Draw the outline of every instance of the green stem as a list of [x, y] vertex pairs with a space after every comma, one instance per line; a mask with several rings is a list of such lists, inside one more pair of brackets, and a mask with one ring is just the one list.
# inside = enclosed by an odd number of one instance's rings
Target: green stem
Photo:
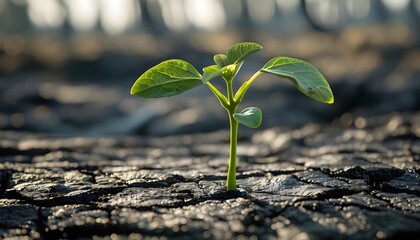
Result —
[[228, 190], [235, 190], [236, 188], [236, 164], [237, 156], [236, 158], [237, 143], [238, 123], [234, 118], [233, 116], [234, 112], [229, 111], [230, 129], [230, 156], [229, 160], [228, 173], [227, 177], [226, 186]]
[[237, 158], [236, 154], [237, 148], [237, 140], [238, 126], [239, 124], [233, 116], [236, 110], [238, 104], [235, 100], [233, 93], [232, 81], [226, 81], [227, 87], [227, 93], [228, 97], [229, 105], [227, 109], [229, 117], [230, 125], [230, 155], [229, 160], [228, 173], [226, 182], [226, 186], [228, 190], [236, 190], [236, 164]]
[[236, 154], [237, 148], [237, 142], [238, 126], [239, 124], [233, 116], [240, 101], [235, 101], [235, 97], [233, 91], [232, 79], [225, 79], [227, 88], [227, 98], [215, 87], [210, 83], [205, 83], [218, 99], [223, 107], [227, 110], [229, 116], [230, 126], [230, 155], [229, 160], [228, 173], [226, 182], [226, 186], [228, 190], [236, 190], [236, 164], [237, 158]]
[[228, 109], [229, 104], [225, 96], [214, 86], [209, 82], [206, 83], [206, 84], [216, 97], [219, 101], [222, 106], [226, 109]]
[[241, 102], [246, 92], [256, 78], [262, 74], [264, 72], [258, 71], [248, 80], [249, 81], [244, 82], [235, 95], [235, 98], [236, 102]]

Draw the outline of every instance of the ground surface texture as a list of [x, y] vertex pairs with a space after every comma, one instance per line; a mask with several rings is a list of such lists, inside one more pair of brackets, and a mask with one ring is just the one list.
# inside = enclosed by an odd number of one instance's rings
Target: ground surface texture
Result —
[[308, 124], [299, 129], [284, 129], [276, 128], [252, 132], [241, 129], [238, 151], [238, 191], [226, 191], [224, 186], [228, 152], [228, 133], [224, 131], [202, 134], [154, 138], [133, 137], [93, 138], [44, 135], [6, 131], [0, 133], [0, 237], [12, 237], [54, 239], [61, 238], [88, 239], [92, 238], [131, 239], [149, 238], [160, 239], [403, 239], [419, 239], [420, 233], [420, 113], [395, 113], [376, 117], [352, 120], [344, 116], [340, 123], [327, 126]]

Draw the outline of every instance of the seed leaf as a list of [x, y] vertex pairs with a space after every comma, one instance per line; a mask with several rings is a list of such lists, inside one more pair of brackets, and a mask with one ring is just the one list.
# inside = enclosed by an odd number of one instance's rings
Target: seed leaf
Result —
[[250, 42], [241, 42], [243, 43], [238, 43], [234, 45], [229, 49], [227, 57], [229, 65], [230, 64], [235, 64], [243, 62], [248, 56], [262, 49], [262, 46], [256, 43]]
[[156, 98], [167, 97], [177, 95], [202, 84], [201, 78], [202, 78], [201, 74], [189, 63], [185, 61], [177, 59], [173, 59], [162, 62], [148, 70], [138, 78], [132, 87], [130, 93], [137, 96], [145, 98]]
[[262, 112], [259, 108], [255, 107], [251, 107], [244, 109], [241, 113], [237, 113], [233, 114], [233, 117], [240, 123], [246, 126], [251, 128], [255, 128], [259, 127], [262, 121]]
[[220, 69], [221, 68], [222, 68], [228, 65], [229, 64], [228, 61], [227, 56], [224, 54], [218, 54], [214, 56], [214, 61]]
[[332, 104], [334, 101], [334, 97], [329, 85], [324, 76], [313, 66], [307, 62], [301, 60], [288, 57], [276, 57], [267, 62], [261, 70], [261, 71], [273, 74], [282, 77], [286, 78], [292, 81], [296, 88], [305, 95], [318, 101], [325, 103]]

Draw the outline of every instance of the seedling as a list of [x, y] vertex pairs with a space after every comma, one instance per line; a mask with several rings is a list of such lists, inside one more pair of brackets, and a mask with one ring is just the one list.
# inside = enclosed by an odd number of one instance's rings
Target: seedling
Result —
[[[156, 98], [167, 97], [177, 95], [202, 84], [208, 87], [218, 100], [223, 108], [227, 110], [230, 123], [230, 155], [226, 185], [228, 190], [236, 190], [236, 155], [238, 127], [239, 123], [251, 128], [255, 128], [259, 127], [262, 121], [262, 113], [260, 109], [256, 107], [250, 107], [246, 108], [239, 113], [236, 110], [248, 89], [259, 75], [267, 73], [284, 78], [289, 79], [300, 92], [307, 96], [323, 103], [333, 104], [334, 100], [333, 94], [328, 83], [324, 77], [317, 69], [307, 62], [298, 59], [287, 57], [277, 57], [270, 60], [247, 81], [244, 82], [234, 95], [232, 82], [243, 63], [245, 59], [263, 48], [259, 44], [250, 42], [244, 42], [233, 45], [229, 50], [227, 54], [218, 54], [214, 56], [215, 65], [211, 65], [203, 68], [203, 76], [189, 63], [185, 61], [177, 59], [173, 59], [162, 62], [148, 70], [139, 77], [133, 85], [130, 94], [145, 98]], [[226, 81], [227, 95], [222, 94], [210, 81], [217, 77], [221, 77]]]

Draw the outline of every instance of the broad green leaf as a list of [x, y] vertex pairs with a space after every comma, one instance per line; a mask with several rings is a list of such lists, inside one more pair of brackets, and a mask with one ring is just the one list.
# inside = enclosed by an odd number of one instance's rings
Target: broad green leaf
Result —
[[203, 68], [203, 71], [204, 73], [202, 78], [202, 82], [205, 84], [212, 79], [221, 75], [222, 69], [221, 69], [216, 65], [213, 65]]
[[262, 112], [259, 108], [255, 107], [251, 107], [244, 109], [241, 113], [237, 113], [233, 114], [233, 117], [240, 123], [246, 126], [251, 128], [255, 128], [259, 127], [262, 121]]
[[202, 84], [201, 78], [202, 78], [201, 74], [189, 63], [185, 61], [177, 59], [173, 59], [162, 62], [148, 70], [138, 78], [132, 87], [130, 93], [137, 96], [147, 98], [156, 98], [174, 96], [193, 88], [201, 84]]
[[222, 68], [228, 65], [229, 64], [228, 61], [227, 56], [223, 54], [218, 54], [214, 56], [214, 61], [220, 69], [221, 68]]
[[332, 104], [334, 101], [334, 97], [332, 92], [328, 83], [322, 74], [313, 66], [307, 62], [301, 60], [288, 57], [276, 57], [267, 62], [261, 70], [261, 71], [273, 74], [282, 77], [286, 78], [292, 81], [296, 88], [301, 92], [307, 96], [324, 103]]
[[228, 59], [228, 63], [230, 64], [234, 64], [243, 62], [248, 56], [262, 49], [262, 48], [263, 47], [256, 43], [250, 42], [241, 42], [243, 43], [238, 43], [234, 45], [229, 49], [227, 57]]

